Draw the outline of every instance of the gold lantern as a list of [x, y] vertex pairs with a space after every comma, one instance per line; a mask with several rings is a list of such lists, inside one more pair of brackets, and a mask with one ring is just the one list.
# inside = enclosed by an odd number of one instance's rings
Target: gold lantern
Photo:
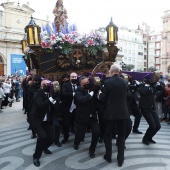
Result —
[[36, 25], [35, 21], [34, 21], [32, 16], [31, 15], [31, 19], [29, 23], [25, 28], [25, 32], [27, 35], [27, 42], [29, 47], [37, 47], [41, 46], [41, 41], [40, 37], [41, 29], [38, 25]]
[[24, 37], [21, 41], [22, 49], [23, 54], [27, 46], [26, 35], [24, 35]]
[[110, 43], [116, 43], [118, 40], [118, 36], [117, 31], [118, 33], [118, 28], [113, 22], [111, 17], [111, 20], [109, 24], [106, 28], [107, 34], [107, 42]]
[[118, 51], [118, 47], [117, 49], [116, 43], [118, 40], [118, 28], [113, 22], [111, 17], [111, 20], [109, 24], [106, 28], [107, 34], [107, 45], [109, 56], [110, 63], [111, 62], [115, 62], [115, 58], [116, 58]]

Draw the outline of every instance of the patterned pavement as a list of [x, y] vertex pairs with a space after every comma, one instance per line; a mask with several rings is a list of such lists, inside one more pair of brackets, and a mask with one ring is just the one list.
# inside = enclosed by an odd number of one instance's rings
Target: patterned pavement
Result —
[[[162, 124], [162, 128], [155, 137], [154, 140], [156, 140], [157, 144], [151, 144], [147, 146], [141, 143], [143, 135], [140, 135], [131, 133], [129, 137], [126, 142], [125, 161], [122, 167], [118, 167], [116, 159], [117, 149], [115, 145], [115, 140], [113, 140], [113, 148], [112, 163], [107, 163], [103, 158], [105, 151], [104, 144], [98, 143], [96, 150], [96, 157], [93, 159], [89, 158], [88, 152], [88, 148], [90, 144], [91, 134], [89, 133], [86, 134], [85, 141], [81, 143], [78, 151], [73, 149], [73, 144], [74, 136], [72, 133], [68, 143], [63, 145], [59, 148], [53, 145], [49, 148], [52, 152], [51, 156], [43, 154], [40, 160], [41, 165], [39, 168], [35, 167], [32, 163], [32, 155], [34, 151], [36, 139], [30, 139], [31, 132], [27, 130], [28, 125], [26, 121], [26, 116], [22, 113], [21, 108], [21, 102], [18, 103], [14, 103], [14, 106], [11, 108], [4, 109], [4, 113], [0, 113], [0, 169], [3, 170], [45, 170], [114, 170], [118, 169], [123, 170], [170, 170], [170, 125], [164, 122]], [[144, 132], [148, 126], [147, 125], [143, 118], [139, 129]]]

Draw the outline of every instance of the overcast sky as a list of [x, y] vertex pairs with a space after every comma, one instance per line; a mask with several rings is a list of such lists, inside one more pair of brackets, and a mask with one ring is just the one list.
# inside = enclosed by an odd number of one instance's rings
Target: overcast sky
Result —
[[[76, 23], [80, 32], [88, 32], [92, 29], [95, 29], [101, 27], [105, 27], [110, 22], [110, 18], [113, 17], [113, 22], [118, 26], [125, 26], [129, 28], [133, 29], [137, 28], [138, 24], [142, 22], [146, 22], [149, 25], [154, 29], [159, 31], [161, 30], [162, 22], [161, 18], [166, 10], [170, 10], [170, 0], [63, 0], [65, 8], [67, 9], [68, 17], [68, 22], [71, 24]], [[29, 2], [31, 8], [35, 10], [33, 17], [46, 19], [47, 14], [52, 22], [54, 20], [54, 16], [52, 12], [56, 2], [56, 0], [19, 0], [21, 5], [24, 3]], [[6, 2], [6, 0], [0, 0], [1, 1]], [[14, 1], [18, 2], [18, 0], [12, 0]]]

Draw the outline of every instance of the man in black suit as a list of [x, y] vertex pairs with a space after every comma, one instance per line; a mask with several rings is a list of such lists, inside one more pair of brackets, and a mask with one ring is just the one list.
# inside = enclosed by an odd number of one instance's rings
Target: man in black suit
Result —
[[62, 105], [63, 121], [63, 127], [64, 139], [62, 140], [62, 144], [66, 143], [68, 141], [69, 135], [69, 130], [71, 126], [74, 122], [75, 118], [76, 106], [74, 102], [74, 97], [75, 91], [77, 88], [77, 82], [78, 82], [77, 78], [77, 74], [73, 72], [73, 73], [70, 74], [70, 81], [66, 83], [63, 83], [62, 88]]
[[[33, 81], [33, 85], [32, 83], [30, 84], [31, 81], [28, 82], [29, 85], [30, 83], [28, 90], [28, 98], [27, 105], [28, 103], [27, 110], [27, 116], [29, 117], [29, 114], [31, 110], [32, 107], [33, 97], [36, 91], [40, 88], [41, 82], [41, 76], [37, 74], [35, 76], [34, 74]], [[33, 129], [31, 129], [31, 126], [30, 128], [32, 131], [31, 139], [32, 137], [32, 139], [37, 137], [36, 136], [36, 135]], [[28, 117], [28, 121], [29, 119]], [[28, 122], [29, 124], [29, 120]]]
[[47, 149], [54, 141], [54, 131], [52, 126], [49, 122], [50, 118], [49, 112], [50, 114], [50, 106], [51, 104], [55, 104], [57, 102], [51, 97], [49, 97], [50, 88], [49, 81], [47, 80], [43, 80], [41, 83], [41, 88], [36, 91], [34, 95], [32, 105], [31, 110], [29, 114], [29, 122], [31, 126], [32, 129], [34, 130], [38, 137], [37, 140], [35, 152], [33, 155], [33, 162], [36, 167], [40, 166], [40, 164], [39, 160], [41, 156], [43, 151], [47, 154], [51, 154], [51, 152]]
[[126, 127], [126, 123], [128, 118], [129, 120], [129, 115], [128, 111], [126, 97], [127, 99], [128, 87], [128, 82], [124, 79], [119, 76], [120, 68], [118, 65], [115, 64], [110, 67], [110, 71], [111, 78], [105, 81], [104, 83], [103, 92], [99, 91], [99, 93], [98, 98], [106, 102], [106, 105], [104, 113], [105, 127], [104, 141], [106, 150], [106, 155], [105, 153], [104, 158], [107, 162], [111, 162], [112, 152], [112, 138], [113, 124], [116, 124], [118, 133], [117, 146], [118, 144], [118, 155], [117, 153], [118, 166], [120, 166], [121, 167], [124, 161], [124, 149], [125, 145]]
[[133, 114], [134, 118], [135, 116], [133, 128], [133, 133], [142, 134], [142, 132], [138, 130], [140, 122], [142, 115], [141, 111], [139, 107], [139, 100], [137, 95], [137, 91], [139, 86], [139, 82], [138, 82], [134, 80], [133, 80], [131, 76], [128, 76], [129, 83], [128, 81], [129, 92], [131, 97], [128, 101], [128, 106], [130, 114]]
[[96, 110], [96, 96], [94, 93], [94, 91], [90, 91], [89, 81], [88, 78], [83, 76], [83, 77], [80, 78], [80, 87], [78, 87], [75, 94], [76, 112], [75, 120], [76, 122], [76, 130], [74, 144], [74, 149], [77, 150], [79, 149], [79, 145], [80, 143], [84, 138], [86, 132], [87, 126], [90, 130], [91, 128], [92, 135], [91, 146], [90, 144], [89, 151], [89, 156], [92, 158], [96, 157], [95, 156], [95, 150], [99, 137], [100, 132], [99, 127]]
[[139, 106], [141, 109], [143, 115], [147, 122], [149, 126], [144, 136], [142, 141], [145, 145], [149, 145], [151, 143], [156, 143], [153, 139], [154, 135], [158, 132], [161, 127], [160, 122], [158, 115], [156, 111], [155, 101], [156, 89], [155, 85], [152, 81], [150, 75], [148, 75], [150, 74], [146, 75], [144, 79], [144, 83], [140, 84], [139, 88], [140, 98], [139, 102]]

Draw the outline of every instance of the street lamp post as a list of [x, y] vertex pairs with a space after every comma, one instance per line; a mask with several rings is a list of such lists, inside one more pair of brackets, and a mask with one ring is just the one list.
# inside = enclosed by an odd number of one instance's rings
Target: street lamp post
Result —
[[115, 62], [116, 57], [119, 50], [116, 45], [116, 44], [118, 40], [118, 28], [113, 22], [111, 17], [111, 20], [107, 27], [106, 26], [107, 36], [107, 47], [109, 54], [109, 59], [111, 62]]

